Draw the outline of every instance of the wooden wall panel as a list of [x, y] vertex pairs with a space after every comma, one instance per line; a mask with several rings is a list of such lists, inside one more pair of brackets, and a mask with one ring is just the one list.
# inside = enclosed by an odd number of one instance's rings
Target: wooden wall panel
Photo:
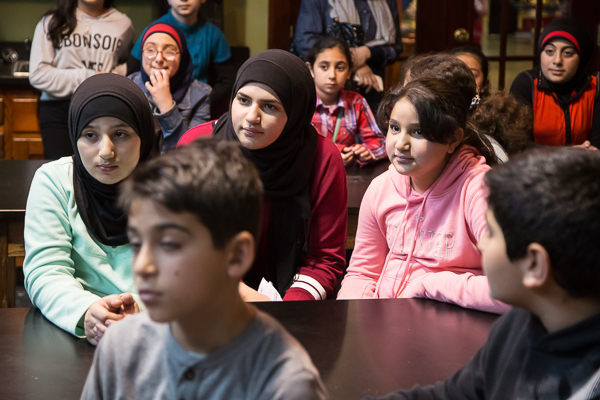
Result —
[[37, 114], [38, 100], [36, 95], [19, 95], [13, 97], [13, 133], [26, 132], [32, 133], [33, 132], [39, 132], [39, 123]]
[[44, 159], [44, 153], [42, 141], [39, 128], [38, 111], [39, 92], [35, 90], [4, 90], [2, 94], [4, 110], [4, 124], [0, 128], [3, 134], [3, 151], [2, 158], [9, 159]]

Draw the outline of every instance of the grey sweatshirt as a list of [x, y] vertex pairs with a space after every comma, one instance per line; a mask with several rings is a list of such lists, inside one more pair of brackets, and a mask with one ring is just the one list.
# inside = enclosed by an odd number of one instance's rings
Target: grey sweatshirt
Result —
[[55, 49], [47, 36], [50, 17], [44, 17], [36, 27], [32, 44], [30, 60], [30, 74], [29, 78], [31, 85], [42, 91], [41, 100], [55, 100], [68, 99], [83, 81], [97, 72], [112, 72], [126, 75], [126, 60], [132, 42], [134, 31], [131, 20], [124, 14], [112, 8], [101, 16], [94, 18], [76, 9], [77, 24], [74, 31], [62, 40], [59, 48]]
[[169, 324], [153, 322], [145, 312], [126, 318], [110, 327], [100, 342], [82, 394], [81, 399], [192, 399], [215, 400], [225, 399], [264, 400], [324, 400], [328, 398], [319, 374], [306, 351], [273, 317], [257, 310], [255, 318], [243, 332], [229, 343], [211, 353], [205, 354], [192, 353], [183, 348], [172, 336]]

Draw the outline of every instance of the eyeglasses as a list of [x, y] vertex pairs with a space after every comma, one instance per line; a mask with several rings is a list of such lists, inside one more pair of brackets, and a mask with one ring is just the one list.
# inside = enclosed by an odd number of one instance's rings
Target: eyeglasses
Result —
[[181, 53], [171, 49], [157, 50], [154, 48], [146, 48], [148, 49], [143, 49], [143, 56], [150, 60], [151, 60], [155, 59], [159, 52], [160, 53], [161, 53], [163, 58], [168, 61], [173, 61], [176, 57], [176, 55]]

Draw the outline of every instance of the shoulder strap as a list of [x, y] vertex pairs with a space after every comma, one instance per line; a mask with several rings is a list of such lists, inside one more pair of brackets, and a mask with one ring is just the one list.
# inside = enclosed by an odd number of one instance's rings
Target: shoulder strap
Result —
[[333, 137], [333, 142], [335, 145], [337, 138], [341, 122], [342, 117], [343, 119], [344, 113], [344, 108], [340, 108], [337, 117], [336, 125]]

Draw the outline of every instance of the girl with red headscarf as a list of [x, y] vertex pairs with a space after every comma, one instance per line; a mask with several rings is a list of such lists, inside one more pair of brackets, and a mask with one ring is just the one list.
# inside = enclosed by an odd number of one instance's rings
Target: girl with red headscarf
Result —
[[210, 110], [209, 97], [212, 89], [209, 85], [192, 78], [193, 70], [192, 60], [188, 50], [185, 36], [177, 26], [169, 23], [159, 22], [152, 25], [147, 29], [142, 40], [142, 70], [129, 76], [142, 90], [148, 99], [154, 115], [160, 124], [164, 135], [163, 151], [174, 148], [182, 134], [190, 128], [208, 121], [210, 117]]
[[600, 147], [600, 107], [598, 103], [600, 96], [598, 85], [598, 75], [593, 76], [588, 72], [594, 48], [592, 38], [579, 23], [570, 19], [556, 19], [545, 28], [540, 38], [540, 65], [531, 70], [520, 73], [511, 86], [510, 93], [524, 103], [532, 107], [534, 115], [533, 138], [536, 143], [555, 146], [566, 145], [578, 145]]

